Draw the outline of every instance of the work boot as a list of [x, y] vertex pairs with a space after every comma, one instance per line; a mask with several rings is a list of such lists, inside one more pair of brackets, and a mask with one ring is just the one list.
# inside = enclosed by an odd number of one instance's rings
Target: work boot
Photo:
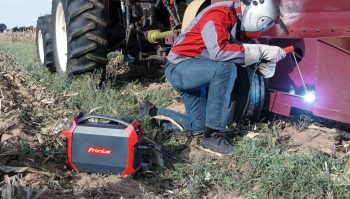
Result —
[[152, 103], [148, 101], [144, 101], [140, 104], [139, 117], [142, 117], [149, 116], [153, 117], [157, 115], [157, 110], [158, 110], [156, 106]]
[[217, 153], [224, 154], [228, 154], [234, 151], [234, 146], [229, 143], [225, 138], [223, 135], [213, 134], [211, 136], [207, 136], [203, 137], [202, 142], [201, 141], [202, 147], [203, 147]]

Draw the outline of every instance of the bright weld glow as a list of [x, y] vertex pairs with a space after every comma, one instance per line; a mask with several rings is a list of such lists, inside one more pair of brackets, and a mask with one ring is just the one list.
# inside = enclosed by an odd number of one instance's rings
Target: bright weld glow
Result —
[[311, 103], [315, 102], [316, 98], [316, 97], [315, 93], [309, 92], [304, 96], [303, 95], [304, 100], [308, 103]]

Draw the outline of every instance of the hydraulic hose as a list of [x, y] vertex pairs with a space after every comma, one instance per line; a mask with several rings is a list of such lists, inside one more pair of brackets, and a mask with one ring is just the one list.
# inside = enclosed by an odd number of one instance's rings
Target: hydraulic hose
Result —
[[181, 22], [181, 21], [178, 10], [177, 1], [178, 0], [174, 0], [174, 6], [176, 15], [179, 22], [180, 24]]
[[169, 14], [173, 19], [175, 23], [175, 25], [179, 25], [180, 23], [176, 16], [174, 14], [170, 7], [169, 0], [164, 0], [163, 3], [167, 10]]

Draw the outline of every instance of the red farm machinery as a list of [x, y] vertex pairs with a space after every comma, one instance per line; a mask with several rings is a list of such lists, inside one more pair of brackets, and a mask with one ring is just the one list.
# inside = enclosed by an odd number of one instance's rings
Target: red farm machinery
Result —
[[[251, 68], [240, 68], [237, 83], [232, 93], [232, 102], [230, 108], [230, 123], [246, 118], [256, 120], [264, 109], [281, 115], [290, 116], [294, 109], [307, 111], [316, 116], [344, 123], [350, 124], [350, 58], [350, 5], [348, 0], [331, 1], [327, 0], [279, 0], [283, 24], [276, 27], [257, 40], [258, 43], [277, 45], [282, 47], [295, 46], [295, 53], [290, 54], [278, 64], [275, 76], [271, 79], [265, 80]], [[202, 10], [217, 0], [107, 0], [53, 0], [52, 14], [38, 18], [37, 35], [38, 54], [42, 63], [52, 70], [70, 75], [79, 74], [96, 69], [105, 68], [107, 61], [107, 53], [120, 50], [128, 63], [158, 61], [161, 66], [174, 41], [183, 28]]]

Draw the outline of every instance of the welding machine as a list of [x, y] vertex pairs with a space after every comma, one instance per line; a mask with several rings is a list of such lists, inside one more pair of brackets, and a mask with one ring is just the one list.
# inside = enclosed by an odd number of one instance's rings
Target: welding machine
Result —
[[[66, 137], [67, 151], [67, 166], [76, 171], [109, 174], [119, 174], [123, 176], [132, 174], [141, 168], [141, 155], [138, 147], [144, 138], [143, 130], [138, 122], [127, 122], [117, 118], [98, 115], [86, 115], [80, 114], [72, 120], [72, 124], [68, 130], [63, 131], [63, 135]], [[105, 122], [95, 122], [97, 121], [107, 121]]]

